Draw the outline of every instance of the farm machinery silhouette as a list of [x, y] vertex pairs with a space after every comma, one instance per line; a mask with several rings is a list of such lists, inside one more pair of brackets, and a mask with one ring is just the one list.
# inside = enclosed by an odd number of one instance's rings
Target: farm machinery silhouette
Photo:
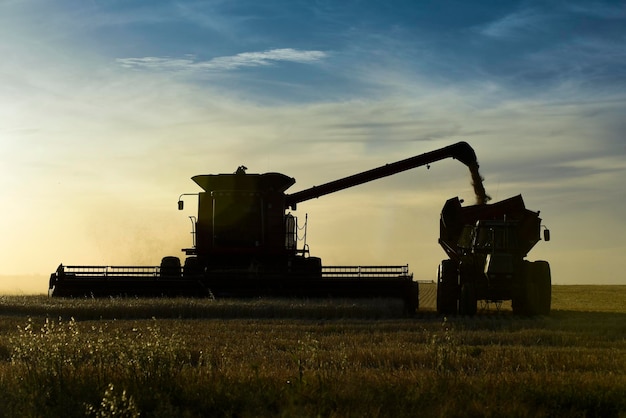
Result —
[[[298, 221], [292, 213], [299, 203], [448, 158], [457, 159], [470, 169], [477, 203], [463, 208], [458, 198], [448, 200], [442, 212], [440, 243], [450, 258], [441, 263], [438, 276], [437, 310], [445, 314], [475, 314], [478, 300], [498, 301], [512, 299], [517, 313], [542, 314], [549, 312], [550, 267], [544, 262], [530, 263], [523, 258], [539, 239], [540, 225], [539, 213], [526, 210], [520, 196], [490, 205], [478, 169], [476, 154], [468, 143], [460, 142], [446, 147], [290, 194], [286, 193], [296, 180], [281, 173], [248, 174], [243, 165], [233, 174], [198, 175], [191, 178], [204, 190], [198, 193], [198, 214], [192, 220], [193, 246], [182, 250], [186, 256], [183, 265], [177, 256], [165, 256], [159, 266], [59, 266], [49, 279], [49, 295], [56, 297], [151, 296], [229, 297], [396, 298], [403, 300], [408, 311], [413, 312], [419, 308], [419, 285], [406, 266], [324, 266], [320, 258], [311, 256], [307, 244], [298, 249]], [[182, 194], [178, 201], [179, 209], [184, 209]]]

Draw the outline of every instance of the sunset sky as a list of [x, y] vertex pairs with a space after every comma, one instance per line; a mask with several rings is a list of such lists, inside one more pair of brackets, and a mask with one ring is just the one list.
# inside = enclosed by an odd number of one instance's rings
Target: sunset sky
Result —
[[[550, 260], [554, 284], [626, 284], [626, 137], [626, 4], [622, 1], [565, 0], [559, 1], [277, 1], [0, 0], [0, 178], [2, 206], [0, 221], [0, 292], [45, 293], [48, 276], [60, 264], [157, 265], [163, 255], [179, 255], [191, 242], [189, 215], [195, 215], [196, 200], [189, 196], [184, 212], [176, 209], [179, 194], [200, 191], [190, 178], [198, 174], [230, 173], [243, 163], [250, 173], [281, 172], [297, 179], [292, 192], [465, 140], [475, 148], [487, 191], [495, 202], [521, 193], [529, 209], [538, 210], [553, 236], [549, 243], [540, 242], [528, 258]], [[456, 196], [473, 201], [469, 172], [459, 161], [447, 160], [301, 204], [296, 212], [302, 223], [308, 213], [308, 245], [327, 264], [409, 264], [417, 279], [435, 279], [437, 265], [446, 256], [437, 243], [439, 212], [446, 199]]]

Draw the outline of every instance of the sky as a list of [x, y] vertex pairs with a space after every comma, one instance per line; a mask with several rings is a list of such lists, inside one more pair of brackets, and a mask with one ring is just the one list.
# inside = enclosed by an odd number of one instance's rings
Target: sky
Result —
[[[184, 256], [180, 249], [190, 246], [194, 196], [186, 197], [186, 210], [177, 211], [178, 195], [201, 191], [189, 178], [198, 174], [232, 173], [240, 165], [248, 166], [248, 173], [281, 172], [297, 179], [291, 193], [464, 140], [475, 149], [487, 192], [495, 202], [521, 193], [528, 209], [538, 211], [553, 240], [539, 243], [527, 258], [549, 260], [554, 284], [626, 284], [625, 204], [626, 152], [626, 4], [622, 1], [567, 0], [557, 1], [327, 1], [270, 0], [264, 1], [0, 0], [0, 232], [0, 293], [46, 293], [48, 276], [60, 265], [157, 265], [164, 255]], [[302, 224], [307, 216], [307, 245], [326, 264], [408, 264], [416, 279], [435, 280], [437, 266], [446, 255], [437, 243], [440, 211], [446, 199], [457, 196], [471, 203], [473, 195], [468, 168], [454, 160], [446, 160], [300, 204], [296, 213]]]

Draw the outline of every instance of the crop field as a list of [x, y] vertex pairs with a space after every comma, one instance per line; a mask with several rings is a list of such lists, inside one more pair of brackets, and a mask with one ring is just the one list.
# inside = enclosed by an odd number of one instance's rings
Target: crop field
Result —
[[291, 300], [109, 299], [51, 299], [44, 296], [0, 296], [0, 417], [108, 417], [416, 417], [626, 417], [626, 286], [553, 286], [553, 314], [531, 318], [512, 316], [510, 306], [483, 306], [476, 318], [438, 316], [434, 310], [435, 285], [421, 285], [421, 312], [406, 318], [400, 304], [390, 300]]

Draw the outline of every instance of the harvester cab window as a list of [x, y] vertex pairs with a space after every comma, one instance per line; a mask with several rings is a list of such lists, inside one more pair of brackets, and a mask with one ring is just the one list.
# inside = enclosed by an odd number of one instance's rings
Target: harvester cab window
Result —
[[223, 194], [214, 196], [213, 205], [213, 234], [214, 246], [219, 247], [233, 247], [237, 248], [246, 247], [257, 247], [263, 244], [262, 229], [262, 199], [257, 195], [253, 193], [225, 193]]

